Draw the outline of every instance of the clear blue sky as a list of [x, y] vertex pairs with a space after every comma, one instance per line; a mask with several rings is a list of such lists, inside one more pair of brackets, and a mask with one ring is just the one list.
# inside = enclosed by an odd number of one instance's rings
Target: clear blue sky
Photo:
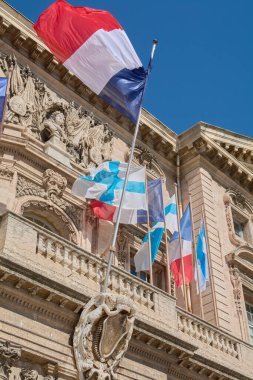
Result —
[[[159, 40], [152, 72], [144, 104], [145, 108], [178, 134], [200, 120], [253, 137], [253, 0], [110, 0], [69, 0], [74, 5], [81, 5], [110, 11], [122, 25], [128, 34], [144, 65], [148, 62], [153, 37]], [[32, 21], [36, 20], [39, 14], [54, 1], [48, 0], [9, 0], [10, 4]]]

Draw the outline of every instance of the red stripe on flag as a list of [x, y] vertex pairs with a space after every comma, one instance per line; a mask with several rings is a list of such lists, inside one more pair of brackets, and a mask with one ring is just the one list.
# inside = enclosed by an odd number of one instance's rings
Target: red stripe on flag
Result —
[[115, 29], [123, 29], [116, 19], [108, 12], [85, 7], [75, 7], [71, 5], [63, 0], [58, 0], [47, 8], [39, 17], [34, 27], [38, 35], [62, 64], [65, 61], [88, 39], [97, 31], [101, 29], [107, 31], [111, 31]]
[[[170, 266], [173, 273], [174, 278], [176, 286], [178, 287], [182, 286], [183, 282], [182, 269], [182, 263], [181, 258], [179, 258], [172, 262]], [[183, 257], [184, 266], [185, 278], [185, 283], [187, 284], [192, 282], [193, 280], [193, 269], [192, 258], [192, 254], [188, 255]]]
[[94, 200], [90, 202], [90, 206], [92, 207], [94, 214], [97, 218], [109, 221], [113, 221], [113, 217], [116, 209], [116, 207], [99, 201], [98, 200]]

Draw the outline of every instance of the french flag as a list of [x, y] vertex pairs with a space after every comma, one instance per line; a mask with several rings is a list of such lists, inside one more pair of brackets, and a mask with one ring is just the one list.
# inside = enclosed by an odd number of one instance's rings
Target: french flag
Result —
[[75, 7], [63, 0], [58, 0], [46, 9], [40, 16], [34, 27], [38, 35], [62, 64], [73, 73], [96, 94], [128, 118], [134, 123], [137, 121], [146, 80], [147, 73], [144, 68], [124, 30], [118, 22], [109, 12], [101, 10], [97, 10], [85, 7]]
[[[190, 208], [190, 204], [188, 204], [182, 217], [180, 221], [180, 226], [182, 242], [182, 253], [184, 269], [185, 279], [185, 283], [188, 284], [193, 281], [193, 274], [192, 251], [192, 230]], [[171, 270], [173, 274], [176, 286], [179, 287], [183, 284], [182, 267], [182, 261], [180, 251], [180, 247], [179, 236], [178, 231], [175, 231], [172, 236], [169, 243], [169, 248], [170, 264]]]

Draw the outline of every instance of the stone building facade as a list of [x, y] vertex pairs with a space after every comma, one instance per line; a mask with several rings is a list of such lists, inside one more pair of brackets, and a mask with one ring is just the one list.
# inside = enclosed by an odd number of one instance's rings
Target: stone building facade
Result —
[[[70, 380], [78, 378], [73, 349], [74, 331], [83, 307], [100, 292], [106, 269], [106, 258], [112, 232], [112, 224], [94, 219], [88, 202], [70, 193], [75, 179], [89, 168], [111, 159], [127, 161], [134, 127], [131, 123], [96, 96], [60, 64], [37, 37], [30, 22], [2, 0], [0, 7], [0, 76], [10, 76], [8, 96], [0, 141], [0, 379], [43, 380]], [[175, 289], [172, 280], [168, 289], [166, 282], [166, 255], [163, 241], [153, 269], [154, 286], [134, 275], [133, 257], [145, 233], [144, 226], [120, 226], [109, 289], [111, 294], [123, 296], [134, 303], [136, 314], [129, 346], [116, 371], [119, 380], [128, 379], [190, 380], [201, 379], [225, 380], [230, 379], [248, 380], [253, 378], [253, 139], [201, 122], [178, 136], [144, 109], [135, 154], [135, 162], [146, 166], [150, 178], [163, 178], [165, 196], [174, 192], [173, 184], [179, 180], [183, 209], [188, 202], [191, 193], [195, 235], [197, 236], [202, 211], [205, 215], [210, 263], [210, 281], [203, 295], [204, 318], [200, 318], [200, 304], [194, 283], [187, 289], [191, 310], [186, 312], [180, 289]], [[89, 379], [103, 378], [95, 375]]]

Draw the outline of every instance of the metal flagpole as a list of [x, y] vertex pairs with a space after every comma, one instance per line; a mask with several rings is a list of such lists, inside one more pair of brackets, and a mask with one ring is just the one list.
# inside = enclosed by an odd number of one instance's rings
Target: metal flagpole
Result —
[[190, 212], [191, 216], [192, 234], [192, 246], [194, 255], [193, 256], [194, 258], [197, 275], [197, 279], [199, 294], [200, 302], [201, 318], [204, 319], [203, 303], [202, 298], [200, 287], [200, 278], [198, 262], [196, 248], [195, 236], [194, 231], [194, 226], [192, 208], [191, 197], [191, 193], [189, 193]]
[[118, 213], [115, 225], [114, 230], [112, 241], [106, 273], [105, 280], [102, 288], [102, 292], [105, 293], [107, 289], [109, 281], [109, 277], [112, 265], [113, 255], [115, 253], [115, 249], [117, 236], [123, 204], [125, 196], [126, 188], [127, 183], [133, 158], [135, 146], [139, 129], [141, 114], [142, 104], [149, 74], [151, 70], [151, 66], [155, 51], [157, 44], [157, 40], [153, 40], [153, 42], [148, 70], [144, 88], [143, 91], [137, 120], [134, 134], [131, 148], [130, 155], [123, 187], [122, 192]]
[[165, 240], [166, 258], [167, 263], [166, 268], [166, 290], [171, 296], [171, 277], [170, 268], [169, 253], [168, 238], [167, 234], [166, 221], [165, 208], [163, 188], [162, 187], [163, 199], [163, 206], [164, 224], [164, 234]]
[[148, 204], [149, 206], [148, 199], [148, 185], [146, 171], [146, 167], [145, 170], [145, 174], [146, 190], [146, 194], [147, 212], [147, 221], [148, 239], [148, 245], [149, 259], [150, 277], [150, 284], [153, 285], [153, 278], [152, 261], [152, 255], [151, 246], [150, 229], [150, 220], [149, 209]]
[[183, 291], [185, 302], [186, 310], [188, 310], [188, 303], [186, 290], [185, 277], [184, 265], [183, 258], [183, 253], [182, 240], [180, 224], [180, 219], [178, 207], [179, 207], [178, 196], [178, 192], [177, 185], [178, 184], [174, 183], [174, 189], [176, 198], [177, 208], [177, 216], [178, 228], [178, 232], [180, 248], [180, 256], [182, 268], [183, 287]]

